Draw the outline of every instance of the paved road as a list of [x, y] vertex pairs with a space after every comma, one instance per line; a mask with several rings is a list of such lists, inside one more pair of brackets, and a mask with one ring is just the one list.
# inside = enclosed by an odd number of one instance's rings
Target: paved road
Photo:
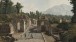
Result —
[[44, 42], [43, 38], [41, 34], [42, 33], [27, 33], [25, 38], [24, 39], [20, 39], [17, 41], [14, 42]]
[[26, 33], [22, 34], [19, 34], [15, 36], [18, 40], [14, 42], [54, 42], [55, 41], [53, 37], [52, 36], [48, 36], [42, 33], [38, 33], [32, 32], [29, 31], [31, 30], [27, 29]]
[[39, 39], [30, 39], [24, 40], [25, 39], [16, 41], [14, 42], [45, 42], [43, 40]]
[[48, 36], [44, 34], [40, 33], [28, 33], [27, 32], [26, 37], [18, 39], [19, 40], [14, 42], [54, 42], [55, 40], [52, 36]]
[[55, 42], [55, 39], [51, 36], [46, 35], [43, 33], [44, 38], [45, 42]]

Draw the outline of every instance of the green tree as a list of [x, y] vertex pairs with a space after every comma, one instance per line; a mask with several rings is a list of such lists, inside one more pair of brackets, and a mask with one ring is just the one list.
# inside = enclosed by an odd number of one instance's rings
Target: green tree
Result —
[[[11, 0], [1, 0], [0, 3], [0, 22], [10, 22], [12, 19], [13, 17], [14, 19], [13, 14], [15, 14], [17, 13], [17, 9], [15, 4], [14, 6], [13, 3]], [[18, 8], [20, 11], [21, 8], [19, 7], [23, 7], [20, 5], [19, 4], [21, 3], [17, 4], [19, 8]]]
[[38, 20], [39, 18], [40, 17], [42, 13], [38, 11], [36, 11], [36, 16]]
[[72, 10], [74, 14], [72, 18], [72, 22], [73, 24], [72, 25], [71, 32], [75, 34], [71, 34], [74, 35], [76, 35], [76, 23], [75, 25], [76, 21], [76, 0], [71, 0], [71, 4], [73, 4], [73, 10]]
[[35, 15], [35, 13], [30, 11], [30, 18], [32, 18], [32, 19], [36, 18]]
[[[75, 42], [76, 40], [76, 0], [71, 0], [71, 4], [73, 4], [73, 10], [72, 11], [74, 14], [71, 20], [72, 20], [71, 23], [72, 21], [71, 28], [70, 27], [68, 31], [67, 34], [66, 33], [62, 35], [64, 36], [63, 39], [64, 42]], [[64, 41], [64, 39], [65, 39], [65, 40]]]
[[17, 2], [16, 6], [17, 12], [18, 13], [20, 13], [20, 11], [23, 6], [19, 3]]
[[72, 23], [76, 23], [76, 0], [71, 0], [71, 4], [73, 4], [73, 10], [72, 11], [74, 14], [72, 18]]
[[0, 5], [0, 14], [7, 14], [11, 13], [12, 9], [11, 11], [13, 3], [11, 0], [1, 0]]

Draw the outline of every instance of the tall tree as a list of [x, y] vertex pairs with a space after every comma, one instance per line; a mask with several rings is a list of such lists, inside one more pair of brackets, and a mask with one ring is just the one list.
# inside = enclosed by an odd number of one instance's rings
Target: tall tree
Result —
[[[72, 11], [74, 14], [71, 20], [72, 20], [71, 22], [73, 23], [73, 24], [71, 25], [71, 28], [68, 29], [68, 32], [67, 32], [63, 34], [64, 37], [63, 37], [63, 42], [75, 42], [76, 41], [76, 0], [71, 0], [71, 4], [73, 4], [73, 10]], [[75, 23], [75, 24], [74, 23]], [[66, 36], [65, 36], [66, 35]]]
[[35, 18], [35, 13], [30, 11], [30, 18]]
[[1, 9], [0, 13], [4, 14], [8, 14], [11, 13], [12, 9], [11, 11], [13, 3], [11, 0], [1, 0], [0, 5], [0, 11]]
[[20, 11], [23, 6], [19, 3], [17, 2], [16, 6], [17, 12], [18, 13], [20, 13]]
[[72, 22], [73, 24], [71, 30], [72, 35], [76, 37], [76, 24], [73, 23], [76, 23], [76, 0], [71, 0], [71, 4], [73, 4], [73, 10], [72, 10], [74, 14], [72, 18]]
[[42, 14], [38, 11], [36, 11], [36, 16], [38, 20], [39, 18], [41, 15]]
[[2, 0], [0, 2], [0, 13], [1, 15], [3, 11], [2, 8], [3, 10], [3, 5]]
[[73, 5], [73, 10], [72, 10], [74, 14], [72, 18], [72, 23], [76, 23], [76, 0], [71, 0], [71, 2]]

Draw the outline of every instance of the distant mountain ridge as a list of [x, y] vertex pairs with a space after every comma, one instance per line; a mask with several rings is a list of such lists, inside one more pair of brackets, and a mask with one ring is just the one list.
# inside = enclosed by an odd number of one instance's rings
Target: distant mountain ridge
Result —
[[68, 5], [64, 4], [60, 4], [62, 5], [57, 5], [53, 7], [48, 9], [44, 12], [42, 13], [46, 14], [59, 15], [73, 15], [72, 10], [71, 12], [72, 8], [72, 7]]

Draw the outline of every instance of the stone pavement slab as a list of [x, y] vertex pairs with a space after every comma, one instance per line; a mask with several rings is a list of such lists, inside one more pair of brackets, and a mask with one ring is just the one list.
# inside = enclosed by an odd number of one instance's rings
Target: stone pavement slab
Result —
[[27, 36], [24, 38], [28, 39], [31, 39], [32, 38], [32, 34], [30, 33], [26, 33], [25, 35]]
[[14, 42], [45, 42], [43, 40], [39, 39], [25, 39], [16, 41]]
[[36, 39], [43, 39], [42, 34], [40, 33], [32, 33], [33, 38]]

